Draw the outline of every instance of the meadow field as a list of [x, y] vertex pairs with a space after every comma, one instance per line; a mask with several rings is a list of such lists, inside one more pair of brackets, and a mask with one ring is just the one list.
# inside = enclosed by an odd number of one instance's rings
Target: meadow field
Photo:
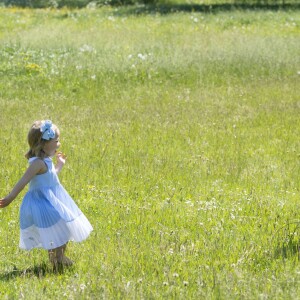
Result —
[[8, 207], [0, 211], [0, 299], [300, 299], [299, 223], [300, 219], [300, 10], [238, 10], [198, 12], [148, 10], [143, 7], [136, 7], [71, 10], [0, 8], [0, 120], [1, 124], [0, 153], [0, 198], [8, 193], [26, 169], [27, 132], [35, 119], [51, 119], [61, 130], [61, 149], [69, 158], [60, 176], [62, 183], [94, 226], [94, 231], [84, 243], [69, 243], [68, 254], [75, 262], [75, 266], [57, 274], [51, 270], [46, 251], [38, 249], [28, 252], [19, 250], [19, 207], [25, 191]]

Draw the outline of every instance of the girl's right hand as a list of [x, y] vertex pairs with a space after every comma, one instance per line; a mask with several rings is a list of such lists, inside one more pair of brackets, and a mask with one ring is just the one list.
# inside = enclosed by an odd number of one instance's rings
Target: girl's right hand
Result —
[[14, 199], [10, 199], [6, 197], [2, 199], [0, 199], [0, 208], [3, 208], [9, 205], [13, 200]]

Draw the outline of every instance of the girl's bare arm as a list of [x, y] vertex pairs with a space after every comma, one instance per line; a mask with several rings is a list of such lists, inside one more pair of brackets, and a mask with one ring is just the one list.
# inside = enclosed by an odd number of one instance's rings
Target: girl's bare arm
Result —
[[36, 159], [28, 168], [24, 174], [8, 195], [2, 199], [0, 199], [0, 208], [3, 208], [9, 205], [18, 195], [30, 181], [36, 174], [44, 172], [45, 166], [44, 162], [40, 159]]

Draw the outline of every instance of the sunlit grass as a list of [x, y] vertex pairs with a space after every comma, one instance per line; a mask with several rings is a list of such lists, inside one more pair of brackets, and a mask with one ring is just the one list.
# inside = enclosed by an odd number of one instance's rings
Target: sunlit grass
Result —
[[0, 192], [6, 194], [25, 170], [27, 162], [23, 156], [27, 149], [26, 136], [28, 128], [35, 119], [52, 119], [61, 129], [62, 149], [68, 156], [68, 162], [60, 179], [96, 229], [84, 244], [70, 244], [69, 254], [76, 262], [75, 267], [60, 274], [53, 274], [47, 265], [47, 255], [42, 251], [25, 252], [18, 250], [18, 213], [21, 196], [9, 208], [0, 211], [1, 227], [0, 295], [5, 298], [23, 298], [55, 299], [59, 297], [82, 299], [161, 299], [165, 298], [184, 299], [218, 298], [235, 299], [269, 298], [296, 299], [299, 295], [298, 232], [293, 235], [293, 226], [283, 227], [287, 223], [298, 219], [299, 203], [299, 73], [300, 69], [299, 16], [298, 11], [245, 11], [221, 12], [213, 14], [191, 13], [133, 15], [124, 9], [103, 8], [98, 10], [38, 10], [0, 9], [0, 119], [1, 123]]

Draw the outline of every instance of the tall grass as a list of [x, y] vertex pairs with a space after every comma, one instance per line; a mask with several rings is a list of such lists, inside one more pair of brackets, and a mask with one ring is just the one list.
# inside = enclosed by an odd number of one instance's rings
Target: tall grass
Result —
[[136, 16], [128, 9], [103, 8], [98, 10], [38, 10], [0, 9], [0, 105], [1, 115], [0, 191], [4, 196], [23, 173], [27, 163], [23, 156], [27, 149], [26, 133], [33, 120], [50, 118], [61, 128], [63, 150], [68, 156], [68, 163], [61, 175], [61, 181], [93, 224], [95, 230], [87, 241], [81, 244], [70, 243], [68, 255], [76, 261], [75, 267], [56, 275], [48, 269], [46, 253], [38, 249], [28, 253], [18, 250], [18, 212], [21, 196], [8, 208], [1, 211], [0, 241], [2, 245], [0, 271], [0, 294], [2, 298], [54, 299], [61, 297], [72, 299], [150, 299], [170, 298], [179, 299], [255, 299], [260, 298], [299, 299], [298, 222], [299, 197], [299, 11], [262, 12], [240, 11], [206, 14], [202, 13], [148, 14]]

